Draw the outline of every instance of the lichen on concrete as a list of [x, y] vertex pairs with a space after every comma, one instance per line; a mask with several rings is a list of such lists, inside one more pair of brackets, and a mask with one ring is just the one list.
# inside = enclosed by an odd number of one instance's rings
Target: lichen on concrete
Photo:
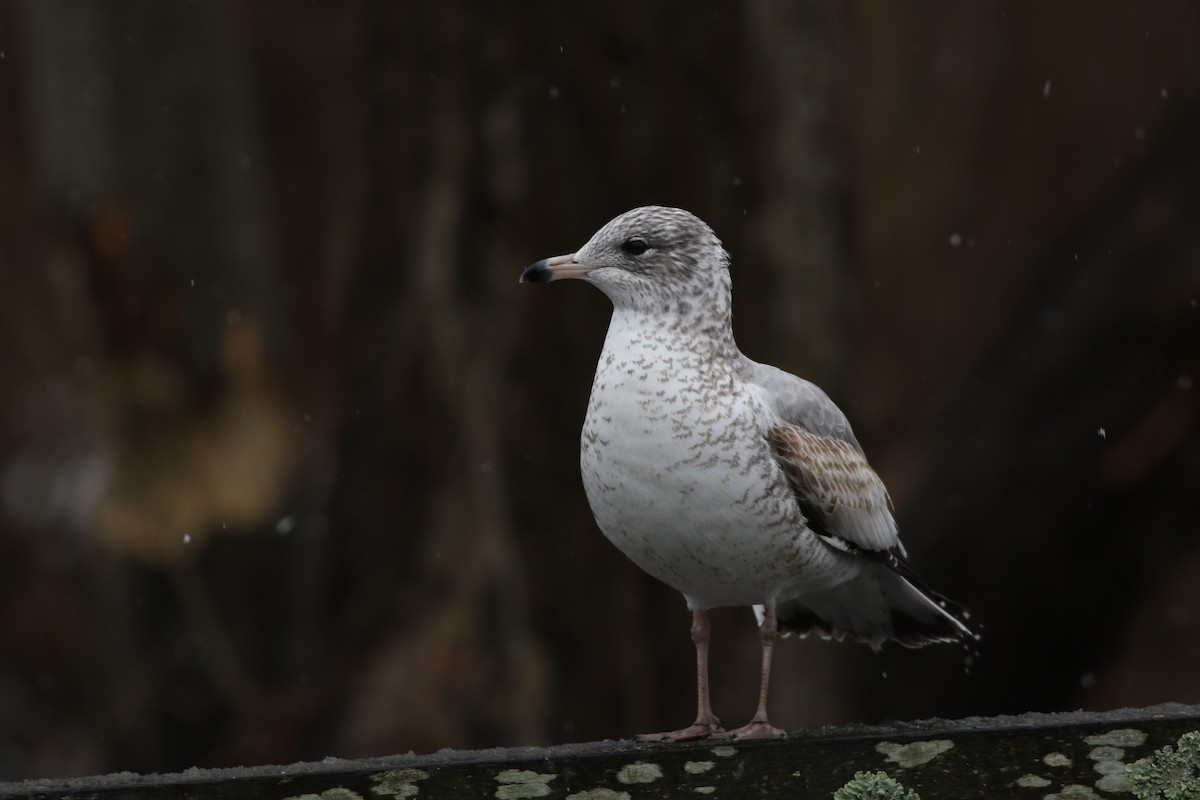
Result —
[[1039, 775], [1029, 773], [1021, 776], [1016, 782], [1018, 786], [1026, 788], [1043, 788], [1050, 785], [1051, 781]]
[[737, 754], [737, 748], [730, 746], [719, 746], [711, 748], [711, 753], [720, 757], [731, 757]]
[[834, 793], [833, 800], [921, 800], [916, 791], [906, 789], [898, 782], [882, 771], [872, 773], [859, 771], [855, 773], [854, 778]]
[[552, 791], [547, 784], [558, 776], [551, 774], [538, 773], [531, 770], [510, 769], [497, 773], [496, 780], [499, 784], [494, 795], [498, 800], [520, 800], [524, 798], [531, 798], [548, 796]]
[[1089, 752], [1088, 756], [1091, 760], [1099, 762], [1108, 761], [1113, 761], [1123, 759], [1125, 752], [1123, 748], [1106, 745], [1095, 747]]
[[926, 764], [952, 748], [954, 744], [952, 740], [943, 739], [916, 742], [908, 744], [901, 744], [893, 742], [881, 742], [875, 746], [876, 751], [885, 756], [888, 761], [895, 763], [902, 768], [910, 768]]
[[1131, 782], [1125, 774], [1111, 774], [1109, 775], [1104, 775], [1095, 782], [1095, 787], [1100, 790], [1109, 793], [1127, 793], [1132, 790], [1132, 786]]
[[342, 787], [335, 787], [326, 790], [320, 793], [307, 793], [286, 798], [286, 800], [363, 800], [360, 794], [352, 790]]
[[663, 774], [661, 767], [657, 764], [639, 761], [624, 765], [617, 773], [617, 780], [623, 784], [635, 784], [650, 783], [661, 778]]
[[603, 788], [597, 788], [567, 795], [566, 800], [630, 800], [630, 796], [627, 792]]
[[1125, 748], [1142, 746], [1148, 737], [1145, 731], [1129, 728], [1116, 729], [1103, 734], [1092, 735], [1085, 738], [1086, 743], [1094, 746], [1107, 745]]
[[715, 765], [713, 761], [687, 761], [684, 765], [684, 769], [686, 773], [691, 775], [702, 774], [711, 770]]
[[1126, 772], [1133, 792], [1139, 800], [1189, 800], [1200, 796], [1200, 730], [1183, 734], [1175, 747], [1167, 745], [1148, 756], [1128, 766]]
[[1099, 795], [1090, 787], [1078, 784], [1072, 784], [1063, 788], [1061, 792], [1045, 795], [1042, 800], [1101, 800], [1101, 796]]
[[1064, 754], [1057, 752], [1052, 752], [1045, 755], [1042, 760], [1047, 766], [1056, 767], [1068, 767], [1072, 765], [1072, 759]]
[[372, 779], [375, 784], [371, 791], [376, 794], [398, 798], [407, 798], [417, 796], [419, 792], [419, 788], [416, 783], [429, 777], [429, 773], [424, 770], [411, 768], [383, 772], [373, 776]]

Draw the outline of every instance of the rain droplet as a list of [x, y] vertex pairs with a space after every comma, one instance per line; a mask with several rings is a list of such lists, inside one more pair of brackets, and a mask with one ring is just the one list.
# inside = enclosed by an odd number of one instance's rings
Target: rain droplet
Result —
[[1042, 92], [1044, 97], [1049, 97], [1051, 92], [1051, 82], [1048, 78], [1044, 83]]
[[959, 233], [955, 232], [950, 235], [949, 240], [949, 244], [953, 247], [959, 247], [962, 242], [962, 237]]

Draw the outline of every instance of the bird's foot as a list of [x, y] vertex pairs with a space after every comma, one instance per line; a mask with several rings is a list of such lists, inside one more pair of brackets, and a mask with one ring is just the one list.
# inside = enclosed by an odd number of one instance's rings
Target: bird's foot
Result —
[[637, 741], [650, 742], [681, 742], [697, 740], [724, 733], [724, 729], [720, 725], [718, 720], [714, 717], [709, 720], [698, 720], [688, 727], [674, 731], [648, 734], [640, 734], [636, 736]]
[[768, 739], [783, 738], [787, 735], [785, 731], [770, 724], [766, 719], [761, 720], [753, 720], [740, 728], [723, 733], [723, 737], [740, 740], [757, 739]]

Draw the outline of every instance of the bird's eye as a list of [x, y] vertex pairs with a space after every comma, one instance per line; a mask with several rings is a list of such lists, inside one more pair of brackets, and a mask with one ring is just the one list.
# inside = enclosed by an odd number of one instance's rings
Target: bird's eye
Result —
[[620, 247], [623, 251], [631, 255], [637, 256], [646, 252], [650, 247], [646, 241], [640, 238], [635, 237], [625, 240]]

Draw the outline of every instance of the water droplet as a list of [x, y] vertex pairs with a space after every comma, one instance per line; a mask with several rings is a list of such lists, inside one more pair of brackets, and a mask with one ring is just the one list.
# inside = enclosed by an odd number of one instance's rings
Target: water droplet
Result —
[[1042, 92], [1044, 97], [1049, 97], [1051, 92], [1051, 82], [1048, 78], [1044, 83]]
[[962, 236], [956, 232], [951, 234], [949, 238], [949, 242], [950, 246], [955, 247], [959, 247], [962, 242]]

